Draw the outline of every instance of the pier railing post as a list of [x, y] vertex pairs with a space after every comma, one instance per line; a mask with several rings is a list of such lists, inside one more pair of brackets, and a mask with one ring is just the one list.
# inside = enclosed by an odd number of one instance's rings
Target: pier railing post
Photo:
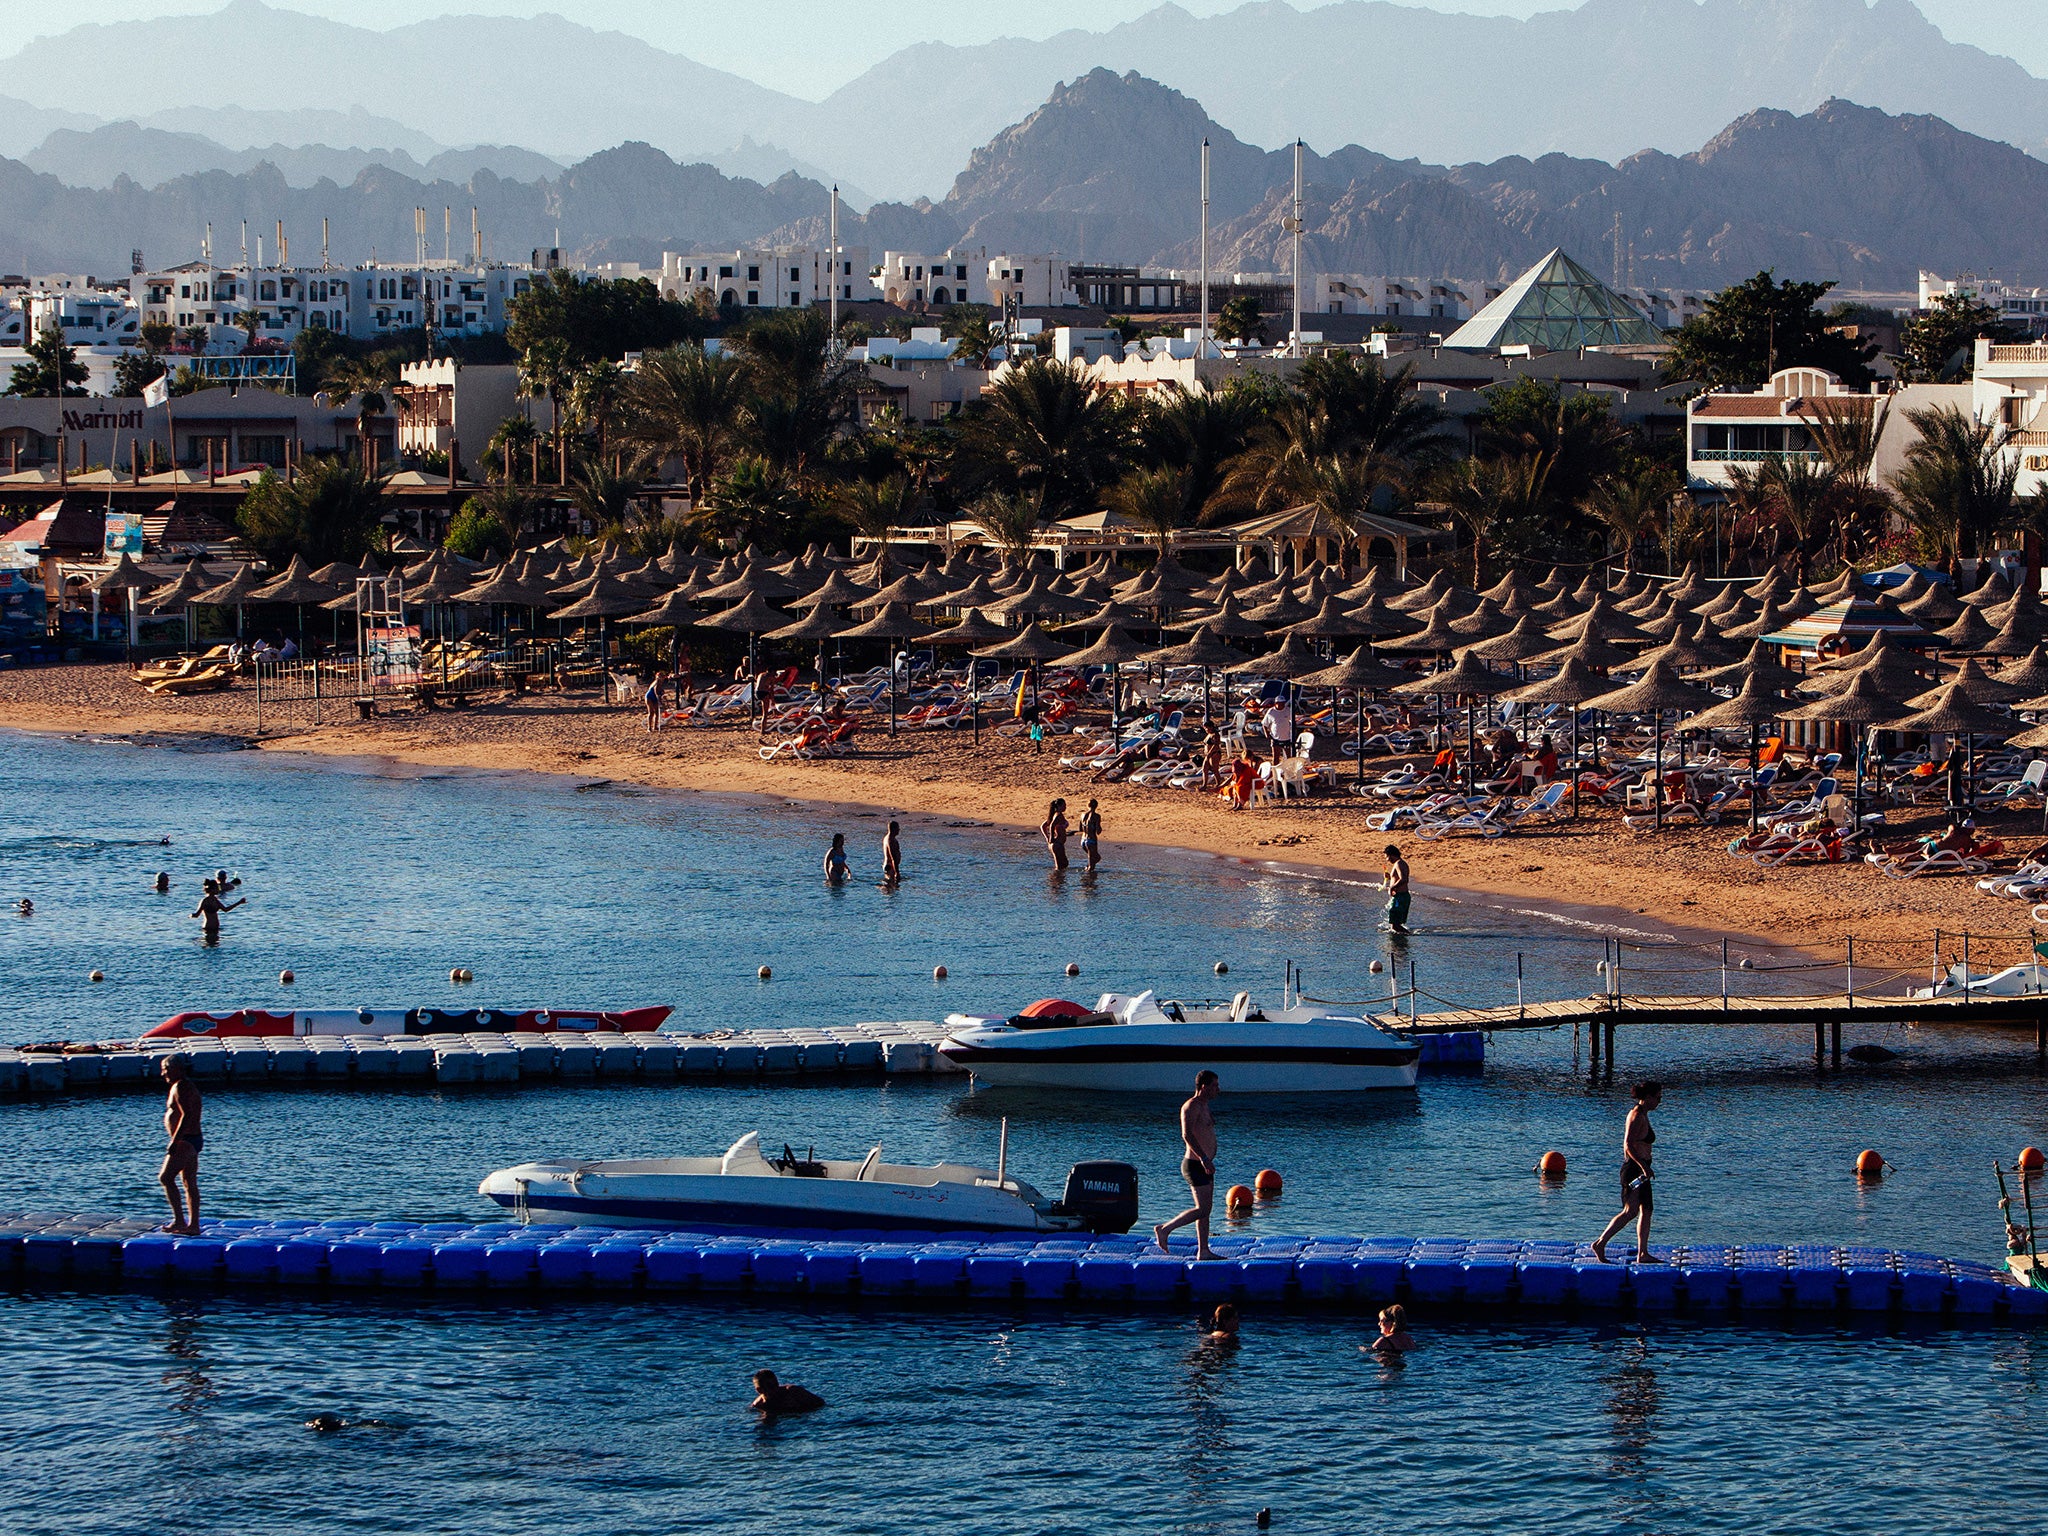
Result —
[[1854, 985], [1855, 944], [1854, 935], [1849, 935], [1846, 941], [1846, 961], [1845, 965], [1847, 1006], [1853, 1010], [1855, 994]]
[[1517, 951], [1517, 997], [1518, 1019], [1526, 1019], [1526, 1012], [1524, 996], [1524, 958], [1522, 952]]
[[1721, 948], [1722, 952], [1721, 957], [1720, 977], [1722, 1009], [1725, 1015], [1729, 1009], [1728, 964], [1729, 953], [1728, 940], [1724, 937]]

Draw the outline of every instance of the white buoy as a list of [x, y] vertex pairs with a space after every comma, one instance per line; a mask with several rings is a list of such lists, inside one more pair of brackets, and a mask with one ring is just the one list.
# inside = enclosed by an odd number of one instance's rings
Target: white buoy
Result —
[[462, 979], [462, 972], [460, 968], [452, 968], [449, 973], [449, 979], [451, 983], [460, 983]]
[[89, 981], [93, 983], [101, 983], [104, 979], [104, 974], [101, 970], [95, 969], [89, 973]]
[[933, 976], [935, 980], [943, 980], [947, 978], [948, 974], [947, 967], [941, 964], [934, 967]]
[[1078, 977], [1080, 973], [1080, 968], [1077, 963], [1069, 962], [1065, 968], [1065, 975], [1070, 978]]
[[1229, 966], [1224, 962], [1219, 961], [1215, 963], [1213, 969], [1215, 974], [1219, 976], [1228, 974]]
[[1754, 969], [1754, 961], [1748, 958], [1744, 958], [1739, 961], [1738, 968], [1745, 971], [1750, 971]]
[[280, 972], [279, 981], [281, 985], [289, 986], [295, 983], [295, 975], [293, 971], [287, 968]]
[[1383, 962], [1377, 959], [1373, 959], [1369, 965], [1369, 973], [1375, 975], [1381, 974], [1384, 969]]
[[759, 979], [764, 981], [771, 979], [772, 973], [771, 967], [764, 964], [759, 967], [757, 971], [757, 975]]
[[461, 969], [460, 979], [465, 985], [474, 981], [474, 973], [470, 968], [465, 967]]
[[1597, 963], [1595, 969], [1597, 975], [1606, 976], [1608, 969], [1608, 965], [1607, 960], [1603, 959]]

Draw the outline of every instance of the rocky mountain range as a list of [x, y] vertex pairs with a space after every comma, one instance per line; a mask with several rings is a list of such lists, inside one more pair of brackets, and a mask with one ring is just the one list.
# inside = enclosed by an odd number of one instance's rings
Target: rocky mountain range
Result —
[[[1309, 270], [1486, 278], [1512, 274], [1555, 245], [1606, 272], [1618, 216], [1623, 258], [1640, 282], [1711, 288], [1766, 268], [1863, 290], [1910, 290], [1921, 266], [2048, 281], [2048, 163], [1942, 122], [1830, 100], [1809, 114], [1752, 110], [1688, 155], [1646, 150], [1615, 163], [1556, 154], [1442, 166], [1353, 146], [1305, 154], [1305, 262]], [[476, 206], [490, 254], [510, 259], [559, 242], [571, 257], [658, 262], [661, 251], [824, 239], [829, 190], [819, 180], [787, 173], [764, 184], [634, 142], [603, 151], [553, 175], [519, 180], [486, 167], [430, 179], [371, 164], [350, 179], [295, 186], [275, 164], [181, 175], [150, 189], [124, 176], [105, 188], [76, 187], [17, 160], [0, 160], [0, 263], [36, 270], [120, 271], [134, 246], [156, 265], [195, 257], [204, 226], [213, 224], [217, 258], [233, 252], [241, 220], [265, 235], [281, 217], [299, 260], [310, 258], [326, 217], [336, 262], [411, 259], [414, 207], [451, 208], [460, 249]], [[1079, 260], [1195, 265], [1200, 141], [1212, 142], [1212, 264], [1217, 271], [1286, 271], [1292, 149], [1266, 150], [1232, 135], [1191, 98], [1139, 75], [1097, 70], [1058, 88], [1042, 106], [971, 154], [944, 199], [842, 211], [842, 240], [871, 249], [1057, 251]]]
[[[1649, 147], [1679, 156], [1757, 106], [1802, 114], [1837, 96], [1898, 114], [1938, 116], [1968, 131], [2048, 154], [2048, 85], [2011, 60], [1947, 40], [1911, 0], [1589, 0], [1522, 19], [1452, 14], [1388, 0], [1261, 0], [1200, 18], [1171, 3], [1119, 27], [964, 47], [924, 44], [898, 51], [820, 101], [810, 101], [632, 38], [555, 17], [443, 16], [380, 31], [248, 0], [231, 0], [223, 11], [138, 22], [91, 22], [27, 42], [0, 70], [0, 150], [21, 155], [53, 131], [122, 120], [206, 136], [223, 145], [392, 145], [428, 170], [433, 153], [383, 130], [350, 136], [233, 133], [228, 118], [357, 114], [403, 127], [439, 145], [520, 144], [565, 164], [621, 140], [645, 141], [680, 159], [719, 160], [740, 139], [778, 147], [789, 162], [902, 201], [937, 194], [972, 152], [1043, 102], [1056, 84], [1102, 68], [1145, 75], [1197, 99], [1238, 136], [1253, 143], [1369, 144], [1385, 155], [1446, 161], [1557, 153], [1611, 160]], [[221, 106], [223, 54], [264, 64], [235, 73], [232, 108]], [[79, 58], [148, 59], [149, 69], [78, 69]], [[119, 165], [88, 176], [74, 163], [66, 173], [109, 186]]]

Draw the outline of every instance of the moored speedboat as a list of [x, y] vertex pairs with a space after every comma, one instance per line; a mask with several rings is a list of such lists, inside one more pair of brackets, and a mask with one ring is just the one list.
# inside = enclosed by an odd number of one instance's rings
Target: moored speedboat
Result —
[[1060, 1201], [1049, 1200], [1032, 1186], [1007, 1174], [1005, 1151], [996, 1170], [962, 1164], [902, 1165], [883, 1163], [879, 1145], [857, 1160], [819, 1160], [784, 1147], [779, 1155], [764, 1157], [755, 1132], [740, 1138], [723, 1156], [535, 1162], [500, 1170], [485, 1178], [478, 1190], [526, 1221], [565, 1221], [596, 1226], [706, 1228], [771, 1226], [804, 1229], [1124, 1233], [1137, 1219], [1137, 1175], [1129, 1163], [1093, 1162], [1074, 1165]]
[[190, 1011], [177, 1014], [142, 1034], [144, 1040], [326, 1035], [393, 1036], [483, 1032], [638, 1032], [658, 1030], [672, 1010], [666, 1005], [624, 1009], [438, 1009], [430, 1008], [326, 1009], [277, 1012], [249, 1009], [214, 1012]]
[[947, 1021], [951, 1034], [938, 1048], [941, 1055], [990, 1085], [1130, 1092], [1186, 1092], [1203, 1068], [1216, 1070], [1226, 1093], [1324, 1094], [1413, 1088], [1421, 1050], [1360, 1016], [1335, 1014], [1309, 1004], [1263, 1011], [1242, 991], [1228, 1004], [1161, 1002], [1148, 990], [1132, 997], [1105, 993], [1092, 1011], [1059, 999], [1043, 1000], [1008, 1018], [954, 1014]]

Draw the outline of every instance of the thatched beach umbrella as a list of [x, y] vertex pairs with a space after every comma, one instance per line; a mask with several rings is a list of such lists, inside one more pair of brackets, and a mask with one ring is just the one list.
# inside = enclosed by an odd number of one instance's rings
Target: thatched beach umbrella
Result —
[[1639, 682], [1588, 701], [1591, 707], [1609, 714], [1652, 714], [1655, 739], [1655, 824], [1661, 831], [1664, 802], [1662, 763], [1664, 712], [1702, 711], [1718, 702], [1712, 695], [1683, 681], [1668, 663], [1659, 661]]
[[1948, 683], [1931, 687], [1905, 700], [1904, 711], [1909, 712], [1932, 708], [1939, 704], [1945, 688], [1952, 687], [1960, 690], [1964, 697], [1979, 705], [2009, 706], [2030, 696], [2028, 689], [1990, 674], [1979, 660], [1972, 658], [1965, 661]]
[[[904, 642], [929, 637], [935, 628], [916, 618], [906, 603], [893, 600], [865, 623], [840, 628], [837, 632], [840, 639], [884, 639], [893, 642]], [[889, 663], [889, 691], [890, 735], [897, 734], [897, 669], [893, 645]], [[906, 650], [904, 670], [907, 682], [908, 655]]]
[[1553, 677], [1522, 686], [1502, 696], [1504, 700], [1522, 706], [1533, 704], [1556, 704], [1569, 706], [1571, 711], [1572, 816], [1577, 818], [1580, 807], [1579, 760], [1579, 713], [1585, 704], [1612, 690], [1611, 681], [1598, 673], [1581, 658], [1569, 654]]
[[845, 608], [852, 605], [872, 602], [876, 595], [863, 585], [855, 581], [842, 570], [834, 568], [822, 583], [812, 591], [788, 598], [783, 605], [789, 608], [820, 610], [831, 608]]
[[1354, 753], [1358, 783], [1363, 783], [1363, 710], [1367, 692], [1388, 689], [1406, 680], [1408, 674], [1375, 659], [1367, 647], [1359, 646], [1350, 656], [1335, 664], [1307, 674], [1297, 680], [1302, 686], [1318, 686], [1330, 689], [1333, 713], [1339, 692], [1348, 689], [1355, 692]]
[[1371, 623], [1359, 620], [1336, 596], [1325, 596], [1319, 608], [1307, 618], [1285, 626], [1279, 632], [1283, 634], [1295, 634], [1314, 639], [1368, 639], [1377, 632]]
[[1037, 707], [1039, 695], [1038, 681], [1040, 664], [1066, 653], [1070, 647], [1044, 631], [1034, 620], [1002, 642], [970, 652], [976, 658], [1019, 661], [1028, 664], [1033, 708]]
[[1120, 700], [1121, 686], [1120, 669], [1124, 663], [1144, 657], [1150, 648], [1130, 638], [1118, 624], [1112, 622], [1104, 627], [1099, 637], [1093, 644], [1059, 657], [1060, 665], [1075, 668], [1094, 666], [1104, 668], [1109, 675], [1112, 719], [1112, 741], [1120, 740]]
[[1750, 829], [1753, 835], [1758, 828], [1762, 801], [1766, 792], [1757, 782], [1760, 766], [1760, 731], [1783, 716], [1791, 706], [1760, 676], [1752, 675], [1734, 697], [1711, 706], [1692, 717], [1691, 727], [1701, 730], [1747, 727], [1749, 734], [1750, 768]]
[[[1147, 652], [1146, 660], [1163, 667], [1182, 666], [1199, 666], [1203, 672], [1205, 722], [1212, 718], [1211, 695], [1211, 674], [1216, 670], [1230, 668], [1244, 659], [1244, 654], [1228, 645], [1219, 631], [1205, 626], [1184, 642]], [[1224, 704], [1226, 715], [1230, 706], [1228, 679], [1226, 675]]]
[[2009, 664], [1995, 674], [2000, 680], [2026, 689], [2023, 698], [2032, 698], [2048, 692], [2048, 643], [2037, 643], [2025, 657]]
[[1460, 653], [1453, 668], [1396, 685], [1390, 691], [1408, 697], [1435, 697], [1440, 712], [1445, 698], [1463, 698], [1467, 711], [1467, 792], [1472, 794], [1476, 781], [1476, 705], [1479, 700], [1489, 700], [1518, 688], [1517, 680], [1493, 672], [1477, 657], [1468, 651]]
[[1984, 736], [2002, 742], [2019, 731], [2017, 720], [1970, 700], [1959, 679], [1942, 688], [1933, 702], [1893, 722], [1891, 729], [1962, 737], [1965, 745], [1967, 784], [1963, 805], [1950, 807], [1961, 813], [1974, 801], [1974, 751], [1977, 739]]
[[238, 637], [242, 634], [244, 625], [244, 606], [265, 580], [256, 576], [252, 565], [243, 564], [230, 577], [201, 595], [197, 601], [208, 606], [224, 607], [233, 606], [236, 611], [236, 633]]
[[1770, 692], [1787, 692], [1807, 682], [1806, 674], [1785, 666], [1776, 657], [1776, 647], [1762, 640], [1753, 640], [1746, 656], [1737, 662], [1696, 675], [1693, 682], [1715, 686], [1745, 686], [1753, 679]]
[[[164, 585], [166, 579], [146, 571], [124, 550], [113, 568], [92, 581], [91, 589], [96, 594], [119, 590], [128, 594], [125, 599], [128, 637], [128, 646], [131, 651], [138, 642], [138, 630], [140, 594]], [[94, 622], [97, 635], [97, 606], [96, 602]]]
[[1826, 722], [1854, 726], [1857, 730], [1854, 801], [1860, 822], [1864, 755], [1869, 730], [1875, 727], [1900, 728], [1902, 718], [1909, 712], [1897, 702], [1897, 696], [1879, 680], [1875, 666], [1853, 675], [1848, 686], [1825, 698], [1784, 711], [1782, 719]]
[[1965, 607], [1961, 614], [1948, 625], [1937, 632], [1945, 650], [1963, 653], [1975, 653], [1996, 637], [1997, 632], [1985, 617], [1980, 607]]

